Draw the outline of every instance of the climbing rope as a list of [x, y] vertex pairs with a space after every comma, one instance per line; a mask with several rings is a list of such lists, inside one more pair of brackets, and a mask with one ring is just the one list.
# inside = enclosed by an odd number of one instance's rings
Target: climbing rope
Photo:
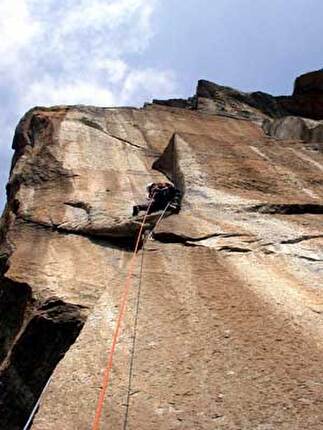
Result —
[[147, 241], [151, 239], [152, 239], [153, 232], [154, 232], [163, 218], [165, 214], [171, 203], [171, 200], [167, 205], [158, 219], [154, 227], [150, 232], [147, 238]]
[[132, 383], [134, 366], [135, 351], [136, 349], [137, 332], [139, 316], [140, 305], [141, 293], [142, 279], [144, 259], [145, 243], [148, 239], [148, 236], [146, 236], [142, 247], [142, 252], [140, 268], [139, 281], [136, 299], [135, 300], [135, 312], [134, 323], [132, 344], [131, 349], [131, 353], [129, 367], [128, 387], [127, 392], [126, 407], [124, 421], [123, 430], [127, 430], [128, 417], [129, 413], [130, 399]]
[[104, 401], [105, 396], [108, 388], [116, 345], [119, 337], [121, 327], [125, 314], [127, 302], [128, 297], [133, 273], [134, 269], [134, 265], [137, 257], [137, 253], [142, 235], [143, 230], [154, 196], [150, 200], [145, 214], [138, 233], [136, 242], [132, 257], [130, 262], [128, 271], [122, 296], [120, 302], [119, 308], [119, 312], [113, 336], [111, 348], [108, 356], [107, 365], [103, 376], [102, 387], [99, 396], [95, 415], [92, 427], [92, 430], [99, 430], [100, 420], [102, 413]]
[[159, 217], [154, 227], [145, 238], [143, 242], [142, 249], [141, 263], [140, 268], [139, 281], [137, 295], [135, 305], [134, 330], [133, 328], [133, 338], [129, 368], [128, 388], [127, 391], [126, 408], [124, 421], [123, 430], [126, 430], [128, 421], [130, 401], [132, 383], [133, 375], [135, 354], [137, 335], [138, 325], [140, 306], [141, 293], [142, 287], [142, 279], [144, 263], [145, 244], [152, 238], [152, 234], [164, 217], [167, 210], [171, 202], [169, 202]]
[[[102, 385], [98, 401], [95, 415], [92, 427], [92, 430], [99, 430], [100, 421], [103, 409], [104, 401], [109, 384], [111, 372], [113, 364], [113, 360], [117, 342], [120, 334], [121, 325], [124, 319], [131, 282], [138, 249], [143, 230], [154, 196], [152, 196], [143, 219], [137, 238], [133, 254], [129, 265], [123, 293], [120, 301], [119, 312], [115, 329], [112, 340], [112, 345], [109, 354], [106, 368], [103, 377]], [[141, 281], [143, 270], [143, 260], [145, 240], [148, 241], [152, 236], [153, 232], [162, 220], [171, 202], [169, 202], [158, 219], [153, 229], [146, 238], [143, 243], [143, 249], [140, 272], [138, 293], [137, 297], [134, 334], [130, 363], [128, 389], [127, 400], [127, 406], [124, 424], [124, 429], [126, 429], [128, 415], [130, 395], [131, 385], [133, 370], [135, 345], [136, 341], [136, 334], [138, 321], [141, 287]]]
[[[125, 284], [125, 287], [121, 298], [118, 317], [113, 337], [112, 344], [108, 358], [107, 366], [103, 378], [102, 386], [98, 401], [95, 417], [93, 423], [92, 430], [98, 430], [104, 402], [104, 400], [108, 386], [113, 362], [113, 358], [117, 342], [120, 332], [121, 324], [124, 318], [131, 281], [135, 260], [136, 262], [137, 253], [145, 224], [154, 196], [150, 200], [145, 214], [139, 230], [133, 254], [130, 262]], [[134, 336], [132, 348], [132, 352], [130, 364], [126, 414], [125, 419], [124, 428], [126, 430], [129, 405], [133, 369], [137, 327], [138, 323], [142, 275], [143, 271], [144, 251], [145, 242], [151, 239], [153, 233], [163, 218], [171, 202], [169, 202], [158, 219], [154, 227], [146, 237], [143, 242], [142, 251], [142, 255], [140, 271], [138, 293], [136, 303], [136, 310], [134, 332]], [[23, 429], [24, 430], [29, 430], [31, 424], [38, 409], [43, 396], [52, 380], [52, 375], [48, 380], [41, 393]]]
[[39, 406], [42, 398], [50, 383], [52, 378], [52, 375], [48, 380], [41, 393], [31, 413], [27, 422], [23, 428], [23, 430], [29, 430], [32, 422]]

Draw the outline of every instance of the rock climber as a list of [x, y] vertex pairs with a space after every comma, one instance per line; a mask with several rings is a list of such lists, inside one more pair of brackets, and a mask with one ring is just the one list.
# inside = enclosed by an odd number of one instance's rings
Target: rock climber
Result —
[[140, 211], [147, 211], [149, 206], [148, 214], [155, 212], [165, 209], [167, 205], [169, 205], [167, 209], [174, 213], [178, 213], [180, 209], [181, 192], [173, 185], [167, 182], [161, 182], [159, 183], [152, 183], [148, 184], [147, 189], [148, 196], [147, 197], [147, 203], [139, 205], [135, 205], [133, 208], [133, 216], [137, 216]]

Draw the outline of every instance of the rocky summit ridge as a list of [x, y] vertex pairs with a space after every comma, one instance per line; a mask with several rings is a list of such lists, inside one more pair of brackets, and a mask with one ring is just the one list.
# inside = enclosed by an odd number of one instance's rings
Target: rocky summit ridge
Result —
[[[148, 182], [170, 180], [184, 193], [180, 214], [168, 214], [154, 231], [154, 237], [138, 255], [143, 267], [136, 267], [121, 338], [117, 346], [112, 376], [101, 422], [101, 429], [163, 430], [178, 429], [318, 430], [323, 428], [323, 290], [323, 71], [317, 71], [298, 77], [292, 96], [275, 97], [260, 92], [245, 93], [202, 80], [198, 82], [196, 94], [188, 99], [156, 100], [142, 108], [100, 108], [89, 106], [36, 107], [27, 113], [17, 126], [13, 144], [14, 153], [7, 191], [7, 204], [1, 219], [0, 242], [0, 429], [22, 430], [47, 381], [51, 378], [31, 427], [35, 430], [87, 430], [91, 428], [134, 240], [143, 217], [131, 217], [132, 206], [145, 198], [145, 187]], [[148, 215], [145, 228], [152, 228], [159, 214]]]

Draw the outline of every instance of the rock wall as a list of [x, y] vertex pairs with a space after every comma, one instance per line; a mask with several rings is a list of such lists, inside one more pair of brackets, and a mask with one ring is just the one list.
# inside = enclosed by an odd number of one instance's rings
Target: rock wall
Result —
[[[48, 378], [52, 377], [32, 426], [32, 430], [87, 430], [91, 427], [134, 240], [142, 219], [131, 217], [132, 206], [145, 198], [145, 185], [151, 181], [172, 180], [183, 192], [182, 211], [177, 215], [168, 215], [154, 232], [154, 239], [140, 250], [121, 338], [117, 348], [112, 376], [100, 428], [157, 429], [321, 429], [323, 425], [322, 399], [323, 389], [322, 333], [323, 297], [321, 289], [323, 269], [323, 143], [302, 135], [284, 135], [282, 126], [273, 127], [275, 103], [264, 96], [249, 116], [237, 101], [221, 112], [205, 108], [205, 99], [214, 100], [216, 95], [199, 93], [186, 103], [155, 103], [144, 108], [98, 108], [81, 106], [32, 109], [19, 123], [14, 140], [15, 153], [8, 188], [8, 203], [1, 221], [0, 372], [0, 427], [10, 430], [22, 429]], [[147, 217], [146, 229], [153, 227], [159, 214]], [[296, 127], [283, 117], [292, 133]]]
[[203, 80], [198, 81], [198, 83], [195, 96], [188, 99], [153, 100], [153, 103], [160, 105], [174, 107], [199, 110], [204, 112], [231, 117], [251, 119], [251, 120], [260, 122], [265, 118], [281, 118], [287, 116], [295, 116], [308, 118], [314, 120], [323, 120], [323, 69], [313, 72], [304, 74], [297, 78], [295, 82], [293, 94], [290, 96], [274, 96], [260, 91], [248, 93], [244, 92], [228, 87], [219, 85], [209, 81]]

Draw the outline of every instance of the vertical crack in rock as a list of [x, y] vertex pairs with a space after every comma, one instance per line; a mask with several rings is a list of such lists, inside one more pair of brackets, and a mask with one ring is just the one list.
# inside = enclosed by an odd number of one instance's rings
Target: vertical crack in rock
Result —
[[25, 283], [14, 282], [4, 277], [0, 282], [1, 287], [0, 294], [0, 363], [4, 360], [10, 350], [11, 347], [22, 326], [31, 305], [31, 288]]
[[74, 175], [64, 168], [51, 151], [51, 146], [55, 141], [61, 121], [67, 109], [51, 110], [36, 108], [27, 113], [17, 127], [13, 144], [15, 151], [12, 164], [10, 180], [7, 186], [7, 206], [1, 220], [0, 231], [0, 387], [0, 429], [19, 430], [24, 426], [33, 407], [48, 379], [59, 361], [76, 339], [85, 321], [87, 312], [84, 306], [67, 303], [58, 298], [36, 299], [31, 286], [24, 282], [18, 282], [7, 276], [10, 266], [10, 257], [15, 251], [15, 247], [10, 244], [10, 232], [19, 218], [21, 200], [19, 194], [21, 186], [36, 188], [47, 182], [58, 181], [62, 190], [68, 191], [70, 179]]
[[[2, 323], [6, 327], [7, 337], [7, 344], [16, 333], [11, 350], [2, 367], [0, 377], [0, 407], [1, 411], [0, 420], [0, 428], [8, 430], [20, 430], [28, 419], [30, 413], [42, 390], [57, 364], [75, 341], [86, 319], [85, 308], [77, 305], [66, 303], [57, 298], [51, 298], [38, 305], [34, 304], [26, 316], [26, 310], [30, 304], [30, 292], [25, 284], [25, 295], [19, 294], [15, 301], [13, 297], [15, 289], [11, 283], [10, 290], [11, 297], [7, 298], [8, 311], [1, 315]], [[19, 325], [24, 326], [18, 335]], [[2, 298], [1, 302], [4, 307], [5, 302]], [[14, 286], [21, 289], [21, 285]], [[28, 321], [23, 321], [24, 316]]]

